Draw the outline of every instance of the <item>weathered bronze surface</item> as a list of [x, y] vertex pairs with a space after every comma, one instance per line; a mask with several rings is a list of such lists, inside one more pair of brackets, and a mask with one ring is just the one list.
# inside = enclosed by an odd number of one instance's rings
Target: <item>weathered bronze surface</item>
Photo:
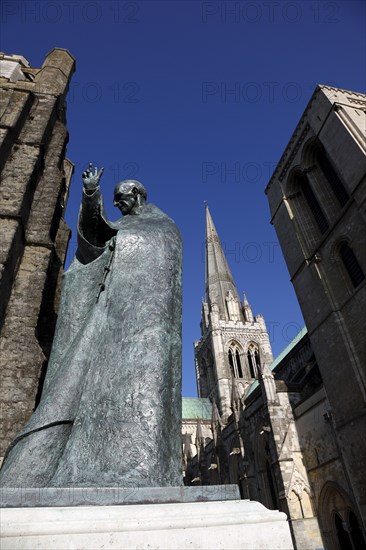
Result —
[[0, 508], [6, 508], [32, 507], [105, 506], [137, 504], [174, 503], [183, 502], [202, 502], [240, 500], [239, 485], [224, 485], [196, 486], [160, 487], [86, 487], [28, 488], [17, 488], [3, 487], [0, 492]]
[[116, 222], [106, 220], [99, 183], [102, 172], [93, 171], [91, 164], [83, 174], [84, 188], [78, 224], [78, 249], [75, 259], [65, 274], [57, 329], [40, 404], [9, 450], [1, 472], [1, 485], [9, 487], [111, 487], [151, 487], [178, 486], [182, 484], [181, 471], [181, 273], [182, 255], [180, 234], [174, 222], [153, 204], [146, 204], [146, 191], [139, 182], [128, 180], [116, 186], [114, 203], [125, 216]]

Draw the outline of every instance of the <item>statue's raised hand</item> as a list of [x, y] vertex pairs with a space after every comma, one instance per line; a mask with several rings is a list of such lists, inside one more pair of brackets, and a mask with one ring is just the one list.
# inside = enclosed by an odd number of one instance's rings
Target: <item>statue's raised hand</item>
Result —
[[97, 167], [94, 168], [94, 174], [93, 172], [93, 168], [92, 163], [89, 163], [89, 167], [82, 173], [82, 177], [85, 190], [90, 191], [96, 189], [99, 185], [100, 179], [104, 171], [104, 168], [101, 168], [99, 172], [98, 171]]

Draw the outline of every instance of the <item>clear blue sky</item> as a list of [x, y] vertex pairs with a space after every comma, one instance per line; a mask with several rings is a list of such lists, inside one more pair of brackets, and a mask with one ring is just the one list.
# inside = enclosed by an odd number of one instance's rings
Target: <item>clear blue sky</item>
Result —
[[81, 192], [81, 173], [89, 161], [106, 169], [101, 183], [110, 219], [119, 217], [112, 205], [113, 188], [117, 180], [133, 177], [142, 181], [148, 189], [149, 199], [174, 219], [181, 229], [184, 245], [183, 383], [183, 396], [195, 396], [193, 340], [199, 338], [200, 303], [204, 292], [204, 201], [207, 200], [240, 293], [245, 290], [254, 313], [263, 313], [270, 331], [274, 356], [281, 351], [304, 324], [272, 226], [264, 188], [318, 82], [356, 91], [365, 91], [365, 5], [360, 1], [184, 1], [88, 1], [67, 0], [37, 1], [2, 0], [0, 51], [25, 55], [33, 67], [40, 67], [47, 53], [56, 46], [68, 49], [76, 59], [77, 67], [68, 96], [67, 119], [70, 136], [67, 155], [76, 165], [66, 216], [73, 231], [70, 256], [75, 247], [75, 227]]

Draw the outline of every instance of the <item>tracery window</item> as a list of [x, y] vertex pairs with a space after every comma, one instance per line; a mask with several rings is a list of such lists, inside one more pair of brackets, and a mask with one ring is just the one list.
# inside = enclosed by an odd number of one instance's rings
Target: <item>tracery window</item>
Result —
[[354, 287], [355, 288], [366, 278], [361, 267], [351, 247], [345, 242], [340, 245], [339, 252], [342, 261]]
[[256, 378], [258, 375], [259, 370], [260, 366], [260, 358], [259, 351], [258, 347], [254, 344], [252, 343], [249, 347], [247, 352], [247, 356], [249, 369], [249, 373], [251, 378]]
[[360, 527], [360, 523], [354, 511], [349, 497], [337, 483], [327, 481], [321, 491], [319, 498], [318, 515], [324, 527], [324, 532], [326, 536], [325, 545], [328, 548], [336, 548], [340, 550], [357, 550], [362, 548], [366, 548], [366, 542]]
[[228, 355], [229, 364], [235, 378], [243, 378], [243, 374], [241, 356], [241, 351], [238, 345], [234, 343], [229, 346]]

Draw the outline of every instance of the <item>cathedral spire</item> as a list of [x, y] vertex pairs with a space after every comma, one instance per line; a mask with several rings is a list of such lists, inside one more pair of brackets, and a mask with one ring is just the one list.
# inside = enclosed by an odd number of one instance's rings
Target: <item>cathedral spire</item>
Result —
[[218, 306], [220, 318], [227, 321], [232, 320], [243, 321], [243, 316], [242, 309], [238, 294], [216, 230], [208, 207], [206, 203], [206, 299], [209, 305], [215, 304]]

